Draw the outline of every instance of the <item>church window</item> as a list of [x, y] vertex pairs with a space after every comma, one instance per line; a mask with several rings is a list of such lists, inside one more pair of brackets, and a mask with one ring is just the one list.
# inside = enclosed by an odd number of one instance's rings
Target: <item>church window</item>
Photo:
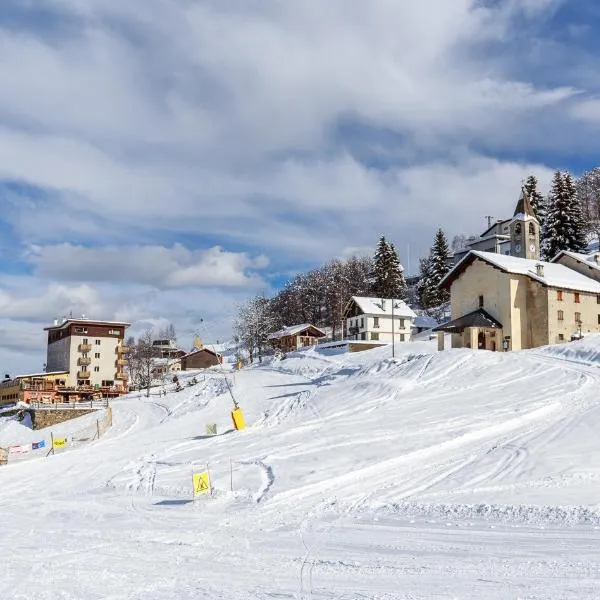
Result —
[[515, 225], [515, 234], [520, 235], [521, 233], [521, 223], [517, 222]]
[[557, 301], [563, 301], [563, 291], [561, 290], [557, 290]]
[[564, 311], [560, 310], [558, 310], [557, 315], [557, 317], [559, 321], [563, 321], [564, 319]]
[[529, 226], [529, 233], [531, 236], [535, 236], [535, 227], [532, 221], [531, 223], [530, 221]]
[[478, 301], [479, 308], [483, 308], [484, 306], [484, 296], [479, 294]]
[[580, 293], [578, 292], [574, 292], [574, 302], [576, 303], [580, 303]]

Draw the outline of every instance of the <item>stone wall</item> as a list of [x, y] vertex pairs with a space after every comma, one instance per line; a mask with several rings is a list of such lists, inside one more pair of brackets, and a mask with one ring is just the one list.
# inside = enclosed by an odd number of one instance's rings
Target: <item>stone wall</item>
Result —
[[85, 409], [29, 409], [32, 419], [33, 429], [36, 430], [52, 426], [65, 421], [83, 416], [93, 412], [99, 412], [99, 418], [102, 411], [95, 409]]

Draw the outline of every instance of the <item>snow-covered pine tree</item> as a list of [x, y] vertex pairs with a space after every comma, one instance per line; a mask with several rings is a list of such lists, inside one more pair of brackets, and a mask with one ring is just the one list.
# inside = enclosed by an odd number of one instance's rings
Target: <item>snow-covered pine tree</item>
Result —
[[446, 237], [441, 227], [435, 234], [434, 242], [431, 249], [429, 259], [430, 267], [429, 283], [431, 290], [432, 300], [436, 301], [436, 307], [449, 301], [449, 292], [438, 287], [441, 281], [449, 271], [450, 253]]
[[403, 273], [404, 269], [400, 262], [399, 255], [393, 243], [390, 243], [389, 247], [390, 253], [390, 298], [399, 299], [406, 299], [408, 290], [405, 278]]
[[388, 277], [390, 266], [390, 250], [389, 245], [384, 236], [381, 236], [373, 259], [373, 291], [376, 297], [388, 298]]
[[397, 298], [402, 299], [406, 297], [407, 293], [407, 288], [403, 273], [403, 269], [400, 263], [398, 254], [393, 244], [388, 243], [383, 235], [379, 241], [377, 249], [374, 256], [373, 280], [373, 292], [377, 298]]
[[528, 196], [536, 217], [540, 225], [540, 228], [543, 228], [547, 210], [545, 197], [537, 190], [538, 183], [537, 179], [534, 175], [530, 175], [527, 179], [524, 185], [525, 190]]
[[436, 305], [435, 290], [431, 285], [431, 267], [430, 256], [420, 259], [420, 276], [417, 288], [419, 300], [419, 304], [422, 309], [427, 309]]
[[582, 208], [575, 183], [571, 174], [566, 171], [563, 176], [565, 191], [571, 208], [570, 213], [571, 219], [570, 240], [568, 249], [574, 252], [584, 252], [587, 245], [584, 220]]
[[547, 214], [543, 232], [542, 251], [544, 260], [550, 260], [562, 250], [569, 250], [581, 253], [585, 247], [581, 209], [577, 198], [575, 186], [570, 174], [556, 171], [554, 175], [552, 185], [547, 204]]

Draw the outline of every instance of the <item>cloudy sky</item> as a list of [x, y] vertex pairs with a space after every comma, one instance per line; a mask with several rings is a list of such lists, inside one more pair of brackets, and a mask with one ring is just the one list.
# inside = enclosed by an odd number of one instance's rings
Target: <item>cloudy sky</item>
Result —
[[414, 272], [439, 225], [449, 234], [481, 232], [486, 216], [504, 217], [514, 208], [522, 179], [534, 172], [546, 186], [554, 168], [580, 172], [598, 163], [600, 116], [600, 79], [597, 68], [600, 8], [597, 2], [555, 0], [72, 0], [0, 0], [0, 368], [13, 374], [43, 367], [45, 347], [43, 327], [62, 314], [131, 320], [135, 331], [173, 321], [185, 346], [202, 318], [213, 338], [226, 338], [234, 305], [249, 294], [276, 289], [289, 275], [339, 256], [370, 251], [381, 233], [395, 242], [407, 271]]

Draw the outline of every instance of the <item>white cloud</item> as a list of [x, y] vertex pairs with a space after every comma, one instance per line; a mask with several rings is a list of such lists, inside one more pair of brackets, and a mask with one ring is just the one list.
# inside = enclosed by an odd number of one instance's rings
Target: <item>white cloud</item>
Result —
[[170, 248], [155, 245], [150, 246], [85, 247], [65, 243], [52, 246], [33, 246], [25, 258], [35, 266], [36, 275], [48, 279], [56, 279], [64, 281], [78, 281], [141, 284], [163, 288], [173, 288], [193, 286], [216, 287], [258, 287], [266, 285], [255, 270], [266, 268], [269, 260], [264, 256], [251, 257], [246, 253], [225, 252], [220, 246], [201, 251], [190, 251], [178, 243]]

